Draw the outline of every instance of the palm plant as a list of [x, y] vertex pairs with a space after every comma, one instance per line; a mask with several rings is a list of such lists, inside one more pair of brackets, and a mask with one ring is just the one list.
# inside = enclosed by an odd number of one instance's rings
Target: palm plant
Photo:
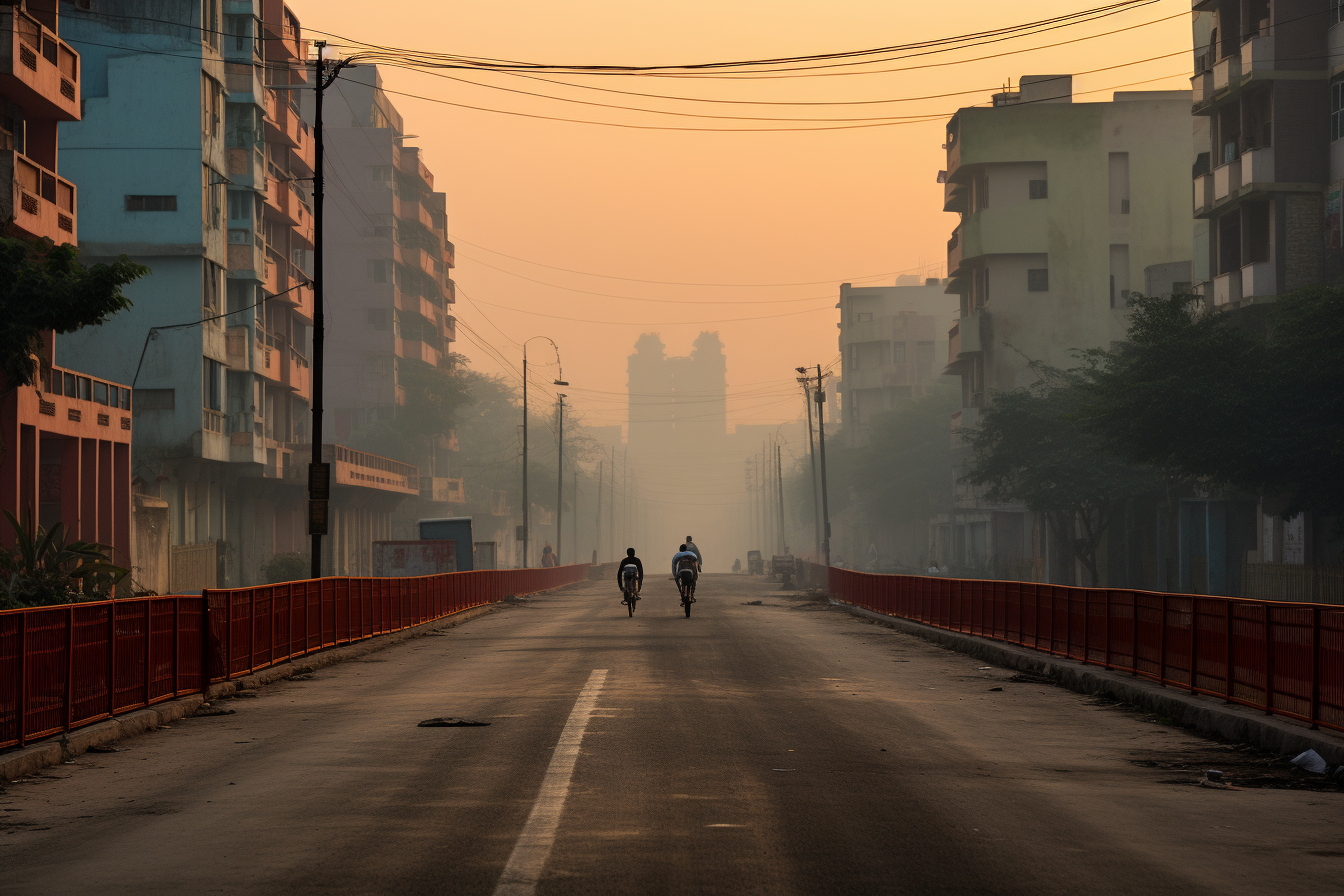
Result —
[[0, 551], [0, 609], [68, 603], [109, 597], [113, 589], [130, 571], [111, 562], [109, 546], [85, 541], [65, 541], [66, 529], [62, 522], [48, 529], [34, 522], [29, 514], [22, 524], [12, 513], [4, 511], [15, 533], [14, 548]]

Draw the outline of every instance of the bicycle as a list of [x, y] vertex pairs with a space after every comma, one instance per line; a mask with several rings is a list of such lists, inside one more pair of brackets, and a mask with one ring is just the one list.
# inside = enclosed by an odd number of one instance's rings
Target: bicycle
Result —
[[695, 602], [694, 594], [696, 582], [696, 577], [692, 571], [684, 569], [677, 573], [677, 584], [686, 618], [691, 615], [691, 604]]
[[636, 576], [632, 567], [630, 568], [629, 573], [622, 576], [622, 589], [623, 597], [622, 604], [627, 606], [629, 616], [633, 616], [636, 604], [639, 599], [636, 583]]

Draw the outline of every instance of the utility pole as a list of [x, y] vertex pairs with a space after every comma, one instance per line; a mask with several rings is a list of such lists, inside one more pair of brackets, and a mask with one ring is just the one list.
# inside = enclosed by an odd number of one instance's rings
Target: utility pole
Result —
[[597, 554], [597, 560], [601, 560], [600, 552], [602, 529], [602, 503], [604, 479], [604, 460], [600, 460], [598, 474], [598, 487], [596, 505], [596, 521], [594, 547]]
[[[541, 338], [551, 343], [556, 353], [558, 373], [562, 374], [558, 346], [547, 336], [533, 336], [523, 342], [523, 497], [524, 513], [523, 536], [523, 568], [529, 567], [530, 519], [530, 509], [528, 467], [528, 399], [527, 395], [528, 377], [527, 345], [534, 339]], [[568, 386], [559, 375], [553, 382], [558, 386]]]
[[557, 470], [556, 534], [556, 564], [561, 566], [562, 526], [563, 462], [563, 414], [565, 393], [557, 393], [558, 409]]
[[779, 544], [781, 556], [786, 553], [786, 540], [784, 536], [785, 521], [784, 506], [784, 497], [782, 479], [782, 447], [776, 444], [776, 467], [778, 488]]
[[314, 62], [314, 121], [315, 155], [313, 184], [314, 236], [313, 270], [314, 310], [312, 333], [313, 343], [311, 366], [312, 391], [311, 458], [309, 473], [309, 512], [308, 529], [311, 539], [310, 578], [320, 578], [322, 571], [322, 539], [328, 532], [328, 515], [330, 491], [330, 466], [322, 461], [324, 353], [324, 274], [323, 270], [324, 218], [324, 159], [323, 98], [325, 89], [334, 82], [343, 68], [351, 63], [349, 59], [336, 60], [328, 74], [322, 57], [327, 42], [316, 41], [317, 56]]
[[821, 365], [817, 363], [817, 384], [816, 393], [818, 430], [819, 436], [823, 526], [823, 542], [824, 566], [830, 568], [830, 538], [831, 534], [829, 521], [826, 470], [826, 457], [825, 452], [823, 407], [825, 400], [825, 394], [822, 377]]
[[811, 463], [812, 485], [814, 500], [814, 531], [815, 535], [814, 558], [821, 559], [821, 505], [818, 493], [817, 472], [817, 461], [814, 440], [812, 414], [812, 400], [809, 387], [806, 367], [798, 367], [796, 371], [800, 374], [799, 383], [804, 387], [805, 404], [807, 411], [809, 442], [809, 455]]
[[609, 560], [617, 560], [615, 533], [616, 529], [615, 502], [615, 493], [616, 453], [613, 446], [612, 454], [611, 481], [608, 497], [609, 534], [608, 553]]
[[629, 468], [628, 445], [624, 450], [622, 470], [622, 528], [630, 547], [638, 542], [631, 526], [632, 510], [629, 489]]

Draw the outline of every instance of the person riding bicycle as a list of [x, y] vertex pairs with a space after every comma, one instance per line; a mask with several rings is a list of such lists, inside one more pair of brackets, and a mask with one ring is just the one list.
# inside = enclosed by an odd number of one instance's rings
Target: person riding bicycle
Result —
[[685, 543], [682, 547], [682, 550], [692, 551], [696, 556], [698, 568], [703, 569], [703, 556], [701, 550], [694, 542], [691, 535], [685, 537]]
[[633, 590], [637, 596], [642, 587], [643, 572], [641, 560], [636, 556], [635, 548], [628, 548], [626, 557], [621, 560], [617, 570], [616, 579], [624, 594], [626, 587], [626, 577], [633, 579]]
[[689, 549], [687, 544], [682, 544], [672, 559], [672, 573], [674, 580], [678, 578], [678, 574], [684, 570], [688, 570], [692, 573], [693, 581], [697, 580], [700, 569], [699, 557]]

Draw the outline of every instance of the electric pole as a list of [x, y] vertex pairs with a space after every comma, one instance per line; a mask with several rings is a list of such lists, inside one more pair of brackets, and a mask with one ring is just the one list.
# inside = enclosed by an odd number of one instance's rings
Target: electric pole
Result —
[[782, 478], [782, 447], [776, 444], [776, 467], [778, 488], [779, 544], [781, 555], [786, 554], [786, 540], [784, 536], [785, 521], [784, 506], [784, 498]]
[[825, 400], [825, 394], [822, 377], [821, 365], [817, 363], [817, 386], [816, 391], [818, 435], [820, 454], [820, 472], [822, 499], [823, 529], [823, 539], [822, 543], [824, 558], [824, 566], [830, 568], [830, 539], [831, 533], [829, 521], [826, 470], [826, 460], [824, 434], [824, 420], [823, 407]]
[[563, 462], [563, 414], [565, 393], [557, 393], [558, 409], [557, 468], [556, 536], [556, 564], [561, 566], [562, 526]]

